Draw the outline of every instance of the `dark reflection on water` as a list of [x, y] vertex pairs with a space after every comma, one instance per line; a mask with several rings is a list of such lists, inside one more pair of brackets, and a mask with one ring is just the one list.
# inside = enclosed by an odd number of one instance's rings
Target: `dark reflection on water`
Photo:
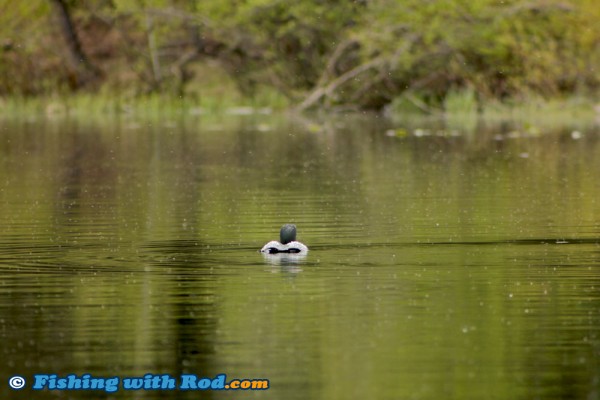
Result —
[[[438, 132], [439, 126], [406, 128], [417, 135], [389, 137], [386, 122], [348, 117], [305, 129], [303, 121], [275, 117], [230, 119], [208, 118], [176, 124], [164, 120], [135, 125], [128, 121], [99, 125], [70, 122], [4, 123], [0, 138], [0, 333], [4, 363], [0, 370], [0, 394], [13, 398], [169, 398], [378, 399], [499, 398], [592, 399], [600, 397], [600, 306], [600, 146], [597, 128], [554, 130], [541, 135], [515, 133], [515, 127], [480, 127], [478, 134]], [[268, 378], [272, 388], [262, 392], [77, 392], [10, 390], [6, 384], [10, 376], [21, 374], [30, 382], [35, 373], [87, 373], [102, 376], [142, 376], [146, 373], [211, 376], [224, 372], [231, 378]], [[311, 247], [307, 256], [265, 256], [257, 251], [264, 243], [277, 237], [280, 224], [293, 221], [299, 228], [299, 239]]]

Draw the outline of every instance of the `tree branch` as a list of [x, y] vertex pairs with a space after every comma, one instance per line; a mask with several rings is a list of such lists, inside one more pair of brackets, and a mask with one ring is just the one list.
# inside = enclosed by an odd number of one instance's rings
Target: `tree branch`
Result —
[[303, 111], [311, 107], [324, 97], [330, 97], [337, 88], [345, 83], [361, 74], [370, 70], [384, 65], [387, 61], [387, 59], [383, 57], [378, 57], [368, 62], [360, 65], [348, 71], [332, 81], [326, 86], [317, 87], [297, 108], [298, 111]]

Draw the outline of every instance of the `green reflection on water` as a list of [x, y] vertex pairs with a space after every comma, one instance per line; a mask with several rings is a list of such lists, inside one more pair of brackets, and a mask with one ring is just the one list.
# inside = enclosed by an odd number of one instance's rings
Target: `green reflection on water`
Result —
[[[0, 326], [6, 362], [0, 378], [44, 372], [129, 376], [148, 372], [271, 379], [271, 390], [259, 393], [207, 392], [202, 397], [430, 399], [435, 398], [596, 398], [600, 392], [600, 223], [599, 144], [593, 128], [575, 140], [568, 130], [515, 139], [494, 128], [475, 136], [387, 137], [384, 122], [351, 118], [306, 131], [295, 118], [263, 117], [224, 120], [212, 119], [175, 123], [84, 125], [71, 122], [4, 125], [0, 145]], [[257, 251], [266, 241], [277, 238], [279, 225], [291, 221], [299, 226], [299, 238], [312, 249], [302, 260], [265, 259]], [[135, 397], [198, 398], [198, 393], [146, 392]], [[35, 397], [53, 397], [56, 393], [42, 392]], [[63, 395], [88, 398], [80, 392]]]

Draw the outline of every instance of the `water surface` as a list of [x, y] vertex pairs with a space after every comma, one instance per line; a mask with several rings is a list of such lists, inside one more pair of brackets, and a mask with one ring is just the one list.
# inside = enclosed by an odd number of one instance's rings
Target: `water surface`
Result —
[[[390, 136], [386, 122], [352, 117], [316, 124], [287, 117], [213, 117], [188, 121], [118, 121], [102, 124], [78, 121], [5, 122], [0, 125], [0, 336], [3, 342], [0, 392], [4, 398], [91, 398], [440, 399], [494, 398], [501, 399], [598, 399], [600, 395], [600, 143], [597, 128], [560, 128], [534, 135], [516, 134], [513, 127], [479, 127], [477, 133], [439, 131], [436, 126], [406, 127], [408, 135]], [[188, 373], [212, 377], [223, 372], [230, 378], [268, 378], [272, 388], [262, 392], [180, 391], [115, 392], [30, 391], [31, 376], [41, 373], [140, 376], [149, 373], [177, 375]], [[265, 243], [277, 238], [279, 227], [288, 221], [298, 225], [299, 239], [311, 248], [306, 258], [266, 257], [256, 251]], [[13, 374], [28, 378], [28, 386], [18, 393], [5, 385]]]

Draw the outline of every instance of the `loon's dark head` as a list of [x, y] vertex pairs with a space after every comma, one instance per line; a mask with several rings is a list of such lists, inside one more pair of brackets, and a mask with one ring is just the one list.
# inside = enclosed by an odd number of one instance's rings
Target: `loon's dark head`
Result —
[[286, 224], [281, 228], [280, 233], [280, 242], [283, 244], [288, 244], [288, 243], [296, 240], [296, 226], [292, 224]]

